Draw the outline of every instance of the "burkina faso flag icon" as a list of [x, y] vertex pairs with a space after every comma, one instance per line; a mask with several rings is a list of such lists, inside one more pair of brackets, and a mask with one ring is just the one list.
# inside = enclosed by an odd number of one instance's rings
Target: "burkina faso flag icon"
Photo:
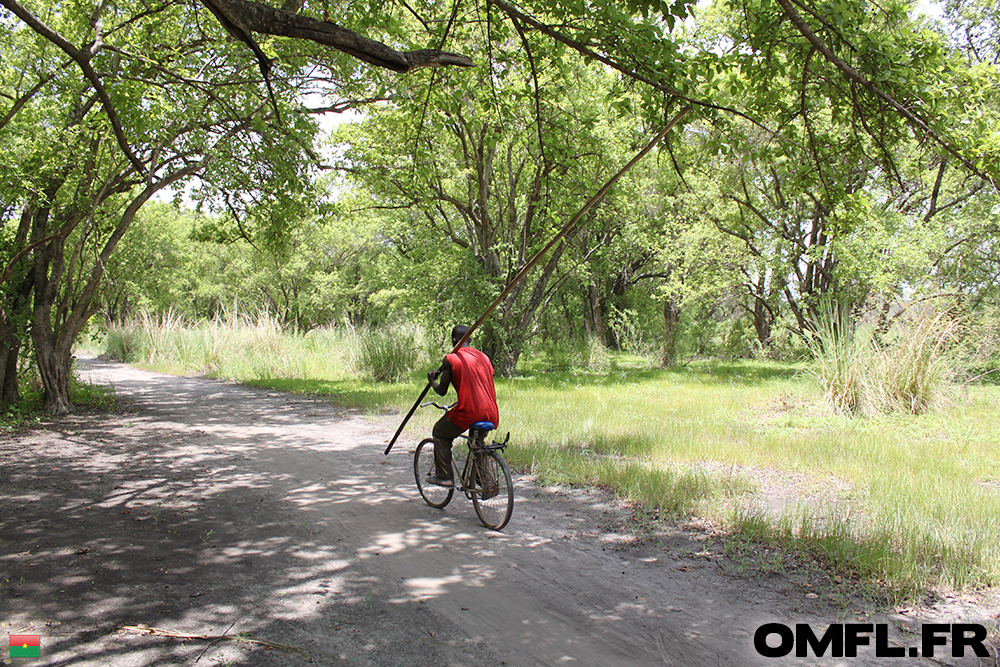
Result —
[[10, 635], [10, 658], [25, 657], [40, 657], [40, 635]]

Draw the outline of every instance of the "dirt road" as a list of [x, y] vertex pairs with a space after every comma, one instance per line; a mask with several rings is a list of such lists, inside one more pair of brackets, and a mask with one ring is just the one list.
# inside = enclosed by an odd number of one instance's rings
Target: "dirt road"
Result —
[[[537, 488], [529, 476], [517, 476], [515, 516], [502, 534], [481, 527], [468, 500], [457, 498], [443, 511], [425, 506], [414, 487], [410, 457], [416, 438], [404, 438], [388, 458], [381, 452], [399, 420], [350, 414], [325, 402], [212, 381], [142, 372], [119, 364], [88, 360], [82, 364], [91, 380], [112, 383], [128, 409], [121, 415], [76, 415], [0, 441], [0, 634], [41, 634], [42, 659], [15, 664], [144, 666], [153, 665], [389, 665], [637, 666], [880, 665], [870, 644], [855, 658], [762, 658], [754, 650], [753, 635], [763, 623], [811, 623], [819, 634], [831, 623], [888, 622], [892, 647], [920, 644], [899, 627], [920, 625], [916, 616], [871, 614], [817, 572], [787, 564], [764, 575], [744, 572], [748, 560], [727, 558], [713, 536], [689, 528], [641, 532], [624, 509], [597, 492]], [[938, 659], [902, 657], [888, 662], [910, 666], [994, 664], [994, 658], [947, 659], [941, 646]]]

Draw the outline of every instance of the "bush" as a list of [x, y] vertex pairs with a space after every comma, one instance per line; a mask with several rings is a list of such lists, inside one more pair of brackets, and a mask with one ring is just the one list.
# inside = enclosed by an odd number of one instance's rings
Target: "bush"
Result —
[[824, 315], [811, 341], [811, 348], [818, 364], [816, 373], [829, 404], [839, 413], [868, 416], [897, 412], [921, 414], [933, 408], [943, 396], [950, 372], [948, 350], [957, 338], [958, 325], [944, 314], [927, 312], [897, 323], [880, 342], [871, 326], [854, 327], [847, 312], [838, 309]]
[[1000, 317], [995, 311], [987, 310], [970, 315], [963, 333], [960, 352], [962, 363], [962, 369], [965, 381], [971, 383], [1000, 384]]
[[607, 348], [600, 340], [597, 336], [588, 336], [579, 348], [579, 355], [581, 366], [591, 372], [603, 374], [608, 372], [611, 367], [611, 358]]
[[645, 342], [641, 326], [639, 313], [631, 309], [620, 309], [614, 308], [608, 316], [608, 325], [618, 342], [621, 351], [638, 356], [645, 356], [651, 353], [649, 347]]
[[136, 361], [134, 353], [136, 348], [136, 330], [128, 326], [115, 324], [110, 326], [103, 340], [104, 355], [109, 359], [128, 363]]
[[378, 382], [395, 382], [400, 380], [416, 366], [421, 345], [418, 341], [420, 332], [414, 327], [398, 327], [391, 327], [386, 331], [366, 330], [359, 332], [357, 340], [358, 344], [357, 361], [358, 370], [368, 373]]

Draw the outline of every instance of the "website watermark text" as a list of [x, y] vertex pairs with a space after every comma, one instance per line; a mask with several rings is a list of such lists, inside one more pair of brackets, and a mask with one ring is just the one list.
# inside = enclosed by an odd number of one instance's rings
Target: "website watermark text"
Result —
[[991, 657], [986, 642], [988, 631], [984, 626], [976, 624], [926, 624], [922, 626], [918, 646], [902, 647], [889, 639], [889, 624], [856, 623], [842, 624], [832, 624], [819, 634], [808, 624], [798, 624], [791, 626], [779, 623], [769, 623], [759, 627], [754, 636], [754, 646], [758, 654], [765, 657], [783, 657], [793, 654], [797, 657], [825, 657], [845, 658], [857, 657], [860, 647], [873, 646], [875, 657], [923, 657], [932, 658], [943, 653], [950, 646], [950, 657], [965, 657], [967, 651], [972, 651], [976, 657]]

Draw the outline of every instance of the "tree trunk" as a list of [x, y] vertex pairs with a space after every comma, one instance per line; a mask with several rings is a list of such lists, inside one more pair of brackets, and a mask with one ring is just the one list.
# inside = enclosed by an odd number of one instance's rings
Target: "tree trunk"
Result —
[[20, 346], [16, 344], [11, 345], [6, 336], [0, 336], [0, 410], [6, 411], [20, 402], [17, 372], [17, 360]]
[[499, 377], [510, 377], [514, 375], [521, 351], [522, 344], [515, 344], [511, 345], [509, 341], [504, 341], [497, 336], [488, 334], [484, 342], [482, 351], [489, 357], [494, 367], [495, 375]]
[[[584, 327], [584, 334], [589, 338], [594, 335], [595, 328], [592, 308], [590, 303], [589, 294], [589, 289], [585, 289], [578, 279], [576, 282], [576, 292], [580, 295], [582, 307], [582, 311]], [[570, 308], [566, 302], [565, 295], [562, 298], [568, 328], [572, 331], [575, 321]]]
[[[44, 390], [43, 409], [53, 415], [65, 415], [72, 411], [69, 394], [70, 352], [66, 345], [60, 345], [61, 336], [56, 333], [58, 329], [66, 330], [53, 322], [52, 310], [57, 298], [65, 267], [64, 259], [65, 247], [63, 238], [56, 238], [36, 250], [34, 273], [35, 294], [32, 318], [31, 333], [38, 369]], [[69, 346], [71, 350], [72, 338]]]
[[592, 280], [588, 286], [588, 304], [592, 320], [593, 334], [603, 347], [607, 347], [608, 343], [607, 336], [607, 329], [605, 321], [604, 304], [605, 299], [603, 298], [597, 285]]
[[[18, 362], [22, 344], [26, 336], [31, 316], [30, 309], [30, 300], [33, 284], [27, 252], [22, 252], [13, 258], [4, 269], [0, 283], [0, 410], [4, 411], [18, 404], [21, 399], [19, 391]], [[13, 248], [26, 247], [36, 209], [29, 206], [24, 208], [14, 240]]]
[[529, 337], [529, 333], [534, 330], [546, 299], [545, 297], [548, 286], [568, 245], [564, 239], [553, 251], [533, 286], [527, 299], [519, 310], [515, 298], [520, 290], [515, 290], [501, 306], [502, 313], [499, 319], [498, 328], [507, 332], [505, 338], [501, 339], [495, 335], [496, 328], [488, 332], [488, 341], [496, 357], [493, 361], [495, 369], [500, 376], [507, 377], [515, 374], [518, 360]]
[[[568, 244], [562, 243], [554, 250], [552, 255], [542, 270], [527, 299], [521, 307], [509, 297], [500, 307], [501, 312], [496, 325], [487, 325], [482, 349], [490, 357], [497, 375], [503, 377], [513, 376], [516, 372], [516, 367], [525, 344], [534, 330], [546, 300], [545, 296], [547, 287]], [[517, 295], [516, 290], [511, 296]]]
[[0, 410], [4, 411], [20, 403], [21, 397], [19, 389], [18, 364], [23, 338], [26, 334], [26, 325], [30, 318], [30, 305], [31, 281], [26, 277], [18, 289], [12, 294], [5, 294], [5, 303], [0, 304]]
[[772, 348], [771, 332], [774, 316], [772, 311], [763, 299], [756, 298], [754, 303], [753, 318], [754, 328], [759, 342], [763, 350], [768, 350]]
[[70, 387], [72, 356], [71, 357], [72, 341], [68, 344], [57, 344], [54, 339], [46, 340], [42, 345], [36, 338], [35, 343], [35, 353], [44, 390], [44, 396], [43, 409], [53, 415], [64, 415], [72, 412], [72, 405], [70, 399]]
[[669, 298], [664, 301], [664, 317], [665, 329], [662, 360], [662, 365], [666, 367], [671, 367], [675, 365], [676, 361], [676, 357], [677, 345], [679, 337], [679, 329], [680, 309], [675, 299]]
[[523, 344], [523, 339], [519, 341], [510, 339], [512, 331], [487, 323], [483, 328], [483, 341], [480, 348], [490, 359], [497, 377], [509, 377], [514, 375]]
[[4, 411], [20, 403], [21, 397], [19, 390], [18, 364], [23, 338], [26, 332], [26, 324], [30, 317], [30, 302], [31, 282], [26, 277], [16, 290], [4, 290], [3, 301], [0, 305], [0, 411]]

